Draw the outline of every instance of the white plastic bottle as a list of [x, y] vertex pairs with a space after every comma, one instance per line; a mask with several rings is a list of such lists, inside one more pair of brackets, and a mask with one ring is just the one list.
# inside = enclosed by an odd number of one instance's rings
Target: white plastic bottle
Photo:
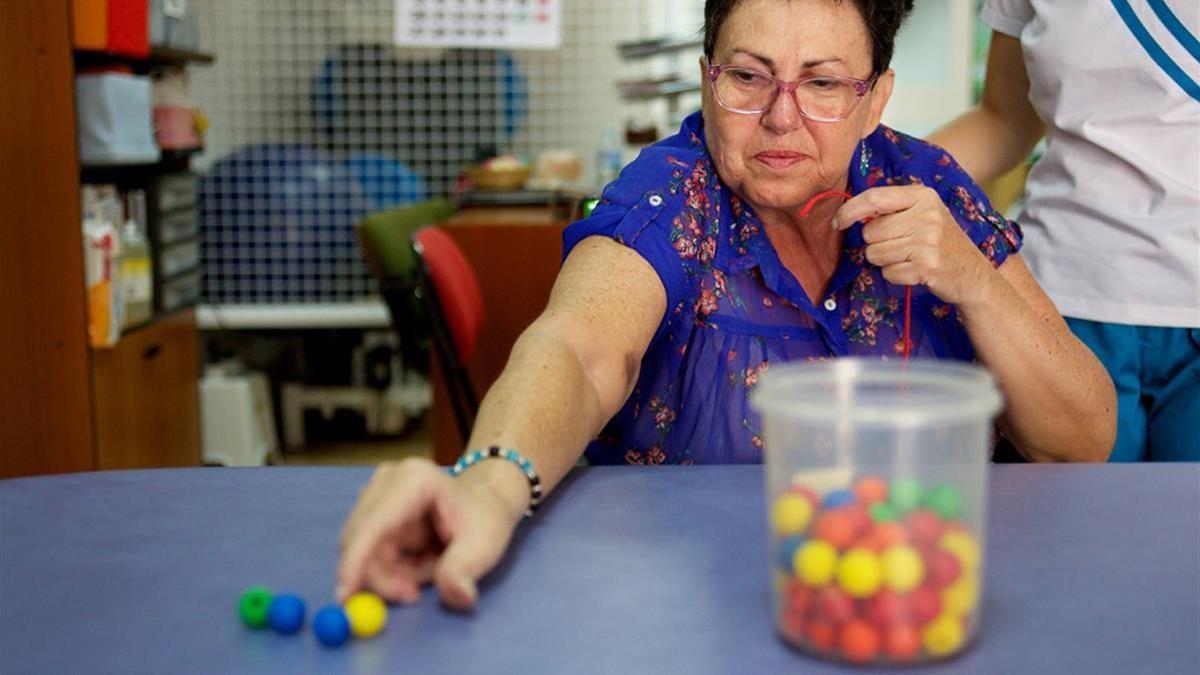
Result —
[[120, 235], [120, 260], [118, 277], [121, 290], [121, 302], [123, 313], [121, 324], [123, 328], [144, 323], [153, 317], [153, 296], [152, 263], [149, 244], [138, 220], [144, 213], [144, 194], [135, 193], [130, 195], [130, 217], [126, 221]]
[[601, 147], [597, 154], [597, 185], [602, 189], [615, 180], [623, 166], [622, 149], [616, 129], [609, 126], [604, 132]]

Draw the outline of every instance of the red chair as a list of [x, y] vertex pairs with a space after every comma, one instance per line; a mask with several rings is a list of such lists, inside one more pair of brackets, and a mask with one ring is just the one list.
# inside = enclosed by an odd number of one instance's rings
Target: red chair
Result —
[[478, 401], [466, 368], [474, 354], [484, 320], [483, 298], [477, 277], [462, 250], [446, 231], [436, 226], [428, 226], [413, 234], [412, 245], [419, 262], [417, 269], [418, 291], [430, 317], [432, 342], [443, 368], [443, 374], [463, 444], [467, 445], [478, 407]]

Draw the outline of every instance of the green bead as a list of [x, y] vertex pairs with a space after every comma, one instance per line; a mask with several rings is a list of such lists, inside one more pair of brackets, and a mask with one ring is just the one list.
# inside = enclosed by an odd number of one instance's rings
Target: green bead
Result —
[[917, 508], [921, 504], [922, 490], [919, 482], [913, 479], [899, 479], [893, 483], [890, 493], [891, 504], [896, 511], [898, 515], [903, 515]]
[[934, 511], [945, 520], [951, 520], [956, 518], [961, 514], [962, 506], [962, 501], [959, 493], [951, 485], [941, 485], [930, 489], [924, 497], [923, 502], [924, 506]]
[[238, 607], [239, 615], [244, 623], [251, 628], [258, 629], [262, 628], [267, 624], [268, 610], [273, 597], [270, 591], [264, 587], [256, 586], [248, 589], [242, 596]]
[[870, 505], [870, 514], [874, 522], [893, 522], [897, 520], [896, 512], [893, 506], [886, 502], [878, 502]]

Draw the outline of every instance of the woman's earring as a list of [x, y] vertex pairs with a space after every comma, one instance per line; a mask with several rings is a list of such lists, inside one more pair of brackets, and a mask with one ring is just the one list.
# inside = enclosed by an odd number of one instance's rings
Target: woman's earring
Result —
[[869, 171], [869, 165], [868, 150], [864, 140], [861, 141], [860, 154], [860, 161], [859, 168], [861, 176], [867, 176]]

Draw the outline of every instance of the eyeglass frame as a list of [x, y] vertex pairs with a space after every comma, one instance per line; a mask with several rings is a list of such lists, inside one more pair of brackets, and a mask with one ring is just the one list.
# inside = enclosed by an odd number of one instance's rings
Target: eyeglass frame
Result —
[[[714, 98], [721, 107], [734, 113], [746, 115], [755, 115], [767, 112], [774, 106], [783, 91], [791, 94], [798, 110], [804, 118], [817, 122], [835, 122], [847, 120], [864, 96], [870, 91], [879, 75], [874, 73], [868, 80], [832, 75], [814, 75], [800, 78], [790, 82], [786, 82], [768, 73], [751, 67], [728, 64], [707, 64], [706, 70]], [[769, 78], [775, 86], [775, 90], [768, 104], [760, 110], [744, 110], [732, 107], [723, 102], [717, 90], [716, 81], [720, 74], [728, 70], [749, 71]], [[825, 118], [815, 117], [805, 112], [795, 91], [800, 85], [814, 80], [833, 80], [850, 83], [854, 86], [856, 98], [853, 104], [843, 116], [835, 118]]]

